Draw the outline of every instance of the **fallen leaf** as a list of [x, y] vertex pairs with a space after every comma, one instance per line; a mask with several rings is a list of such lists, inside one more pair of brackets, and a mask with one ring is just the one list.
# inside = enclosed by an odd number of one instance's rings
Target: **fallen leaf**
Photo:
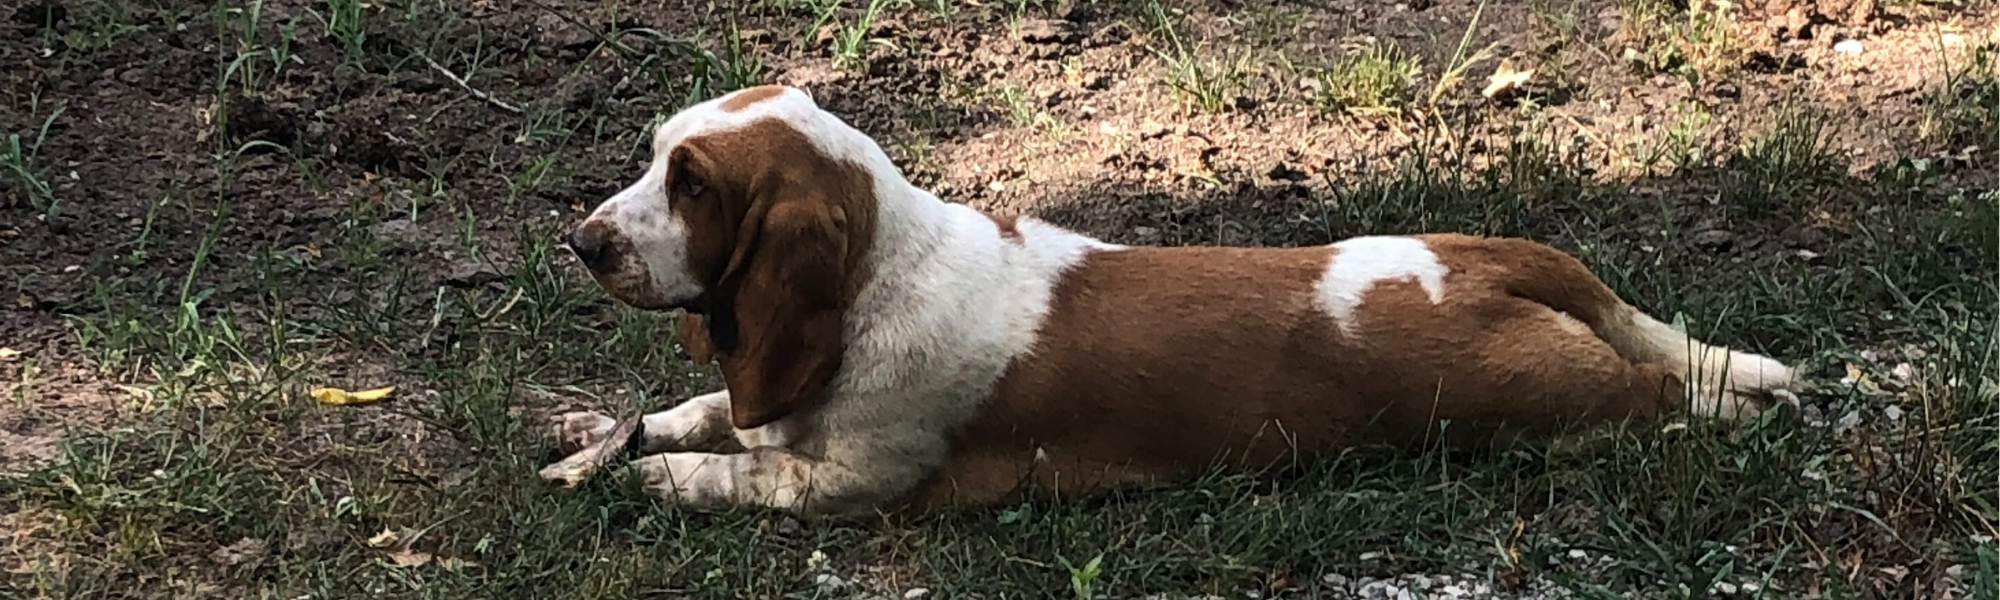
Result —
[[339, 388], [325, 387], [315, 388], [309, 393], [322, 404], [339, 406], [371, 403], [386, 398], [395, 390], [394, 386], [351, 392]]
[[421, 566], [430, 563], [434, 557], [430, 554], [425, 552], [408, 550], [400, 550], [388, 554], [388, 558], [397, 567], [412, 567]]
[[1482, 96], [1491, 99], [1504, 92], [1517, 88], [1530, 80], [1536, 71], [1532, 68], [1518, 71], [1514, 69], [1510, 62], [1504, 61], [1489, 78], [1489, 83], [1481, 92]]
[[385, 548], [396, 545], [400, 540], [401, 536], [394, 530], [386, 529], [367, 540], [367, 545], [372, 548]]
[[210, 554], [210, 559], [221, 565], [231, 567], [254, 561], [263, 557], [269, 549], [268, 543], [261, 539], [245, 537], [234, 543], [216, 550]]
[[1853, 363], [1845, 363], [1846, 376], [1842, 382], [1850, 384], [1863, 393], [1875, 395], [1884, 393], [1882, 389], [1866, 375], [1862, 369]]

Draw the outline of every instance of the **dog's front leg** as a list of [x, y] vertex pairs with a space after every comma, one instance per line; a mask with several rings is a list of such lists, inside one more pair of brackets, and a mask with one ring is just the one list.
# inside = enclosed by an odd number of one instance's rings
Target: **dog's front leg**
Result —
[[[804, 517], [835, 517], [864, 515], [906, 497], [944, 461], [946, 449], [945, 441], [928, 436], [897, 435], [893, 432], [859, 431], [830, 439], [806, 440], [780, 440], [785, 428], [770, 429], [764, 439], [805, 444], [764, 445], [751, 443], [748, 451], [736, 454], [686, 453], [655, 454], [633, 461], [629, 467], [652, 493], [698, 507], [734, 505], [773, 508]], [[816, 448], [816, 452], [800, 452], [799, 447]]]
[[848, 513], [868, 508], [881, 499], [881, 482], [862, 477], [855, 470], [824, 460], [814, 459], [784, 448], [760, 446], [739, 454], [667, 453], [644, 457], [629, 464], [649, 491], [694, 507], [760, 506], [808, 516]]
[[[643, 451], [648, 453], [675, 450], [714, 452], [740, 452], [745, 446], [737, 443], [737, 438], [729, 420], [729, 392], [725, 390], [694, 397], [670, 409], [644, 415], [642, 425]], [[611, 433], [618, 422], [613, 417], [597, 412], [573, 412], [558, 416], [556, 420], [558, 438], [565, 452], [574, 452], [595, 443]]]

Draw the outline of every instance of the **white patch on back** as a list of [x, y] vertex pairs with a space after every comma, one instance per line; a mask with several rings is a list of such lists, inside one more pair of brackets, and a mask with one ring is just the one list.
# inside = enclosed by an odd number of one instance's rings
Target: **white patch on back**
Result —
[[1315, 285], [1315, 299], [1317, 306], [1331, 315], [1344, 335], [1353, 336], [1358, 323], [1358, 311], [1366, 295], [1378, 282], [1414, 280], [1427, 294], [1432, 305], [1441, 302], [1444, 294], [1444, 278], [1448, 271], [1423, 241], [1409, 237], [1383, 236], [1368, 236], [1348, 239], [1330, 246], [1336, 251], [1325, 274]]

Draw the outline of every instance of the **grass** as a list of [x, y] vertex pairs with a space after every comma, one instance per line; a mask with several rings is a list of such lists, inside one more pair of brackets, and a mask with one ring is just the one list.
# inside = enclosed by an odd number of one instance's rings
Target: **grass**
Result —
[[1825, 112], [1800, 104], [1787, 104], [1777, 107], [1771, 130], [1750, 137], [1726, 167], [1723, 193], [1733, 204], [1754, 211], [1769, 211], [1800, 208], [1797, 203], [1810, 201], [1816, 187], [1839, 181], [1845, 170], [1845, 161], [1830, 144], [1829, 137], [1838, 124]]
[[[1775, 107], [1777, 118], [1738, 148], [1710, 148], [1703, 113], [1692, 106], [1655, 153], [1670, 172], [1607, 180], [1562, 152], [1539, 125], [1491, 137], [1485, 156], [1415, 144], [1388, 159], [1330, 173], [1301, 199], [1232, 178], [1177, 223], [1175, 244], [1213, 241], [1230, 193], [1256, 194], [1257, 209], [1282, 213], [1253, 232], [1260, 244], [1312, 244], [1368, 233], [1455, 231], [1532, 236], [1574, 251], [1629, 300], [1710, 340], [1784, 355], [1814, 374], [1804, 403], [1734, 427], [1707, 423], [1606, 431], [1550, 447], [1478, 453], [1393, 453], [1369, 448], [1262, 478], [1216, 472], [1184, 485], [1099, 499], [1034, 497], [999, 507], [922, 517], [811, 524], [753, 510], [690, 512], [614, 484], [551, 490], [532, 474], [553, 457], [537, 419], [564, 404], [659, 407], [716, 386], [713, 371], [685, 363], [665, 337], [673, 318], [609, 304], [554, 241], [577, 208], [626, 183], [645, 159], [646, 119], [764, 78], [761, 64], [735, 31], [709, 47], [635, 33], [598, 39], [606, 90], [624, 80], [644, 90], [573, 108], [510, 89], [525, 110], [504, 114], [455, 88], [367, 128], [410, 140], [489, 140], [410, 153], [407, 174], [362, 174], [313, 148], [221, 141], [115, 231], [139, 238], [94, 254], [77, 305], [57, 318], [90, 374], [120, 384], [114, 416], [75, 423], [53, 462], [0, 477], [0, 512], [11, 517], [0, 596], [28, 598], [831, 597], [829, 576], [892, 597], [923, 587], [931, 598], [1225, 596], [1317, 585], [1327, 573], [1355, 577], [1415, 571], [1468, 573], [1493, 586], [1536, 580], [1583, 598], [1703, 598], [1723, 583], [1765, 598], [1881, 598], [1958, 565], [1971, 598], [2000, 591], [1995, 497], [2000, 497], [2000, 382], [1995, 379], [2000, 194], [1923, 155], [1857, 175], [1825, 134], [1837, 124], [1806, 106]], [[273, 72], [246, 79], [227, 64], [289, 42], [285, 69], [331, 69], [351, 58], [342, 39], [281, 36], [285, 24], [220, 7], [215, 69], [203, 89], [217, 96], [270, 92]], [[1342, 109], [1421, 102], [1403, 74], [1415, 63], [1386, 52], [1339, 75]], [[1705, 218], [1721, 218], [1744, 236], [1782, 234], [1766, 220], [1816, 227], [1815, 259], [1784, 250], [1718, 254], [1686, 243]], [[66, 157], [39, 142], [77, 116], [50, 110], [4, 155], [9, 192], [43, 190]], [[502, 85], [516, 60], [490, 38], [425, 49], [476, 85]], [[883, 120], [911, 128], [907, 160], [924, 164], [963, 133], [941, 126], [952, 110], [927, 105]], [[323, 384], [355, 389], [395, 384], [392, 399], [366, 407], [320, 407], [305, 392]], [[281, 220], [255, 201], [278, 189], [285, 209], [331, 213], [293, 235], [245, 236]], [[19, 368], [8, 408], [33, 411], [31, 390], [65, 384], [62, 373]], [[1023, 88], [988, 85], [1016, 128], [1044, 123]], [[421, 62], [369, 52], [351, 59], [415, 79], [433, 75]], [[492, 271], [481, 284], [442, 281], [438, 271], [457, 258]], [[368, 13], [372, 26], [393, 27], [395, 10]], [[383, 223], [433, 227], [399, 235]], [[1692, 203], [1662, 187], [1706, 194]]]
[[50, 184], [41, 174], [37, 161], [37, 156], [41, 140], [46, 138], [48, 126], [53, 123], [63, 110], [57, 109], [45, 119], [35, 138], [26, 142], [17, 134], [9, 134], [5, 140], [5, 146], [0, 146], [0, 167], [7, 176], [7, 204], [24, 203], [39, 212], [44, 220], [56, 214], [60, 204]]
[[846, 68], [855, 68], [865, 64], [866, 54], [871, 46], [887, 43], [882, 40], [871, 38], [870, 35], [882, 10], [891, 4], [893, 0], [867, 0], [867, 3], [855, 20], [839, 27], [835, 30], [832, 43], [833, 64], [837, 67]]
[[1143, 17], [1149, 30], [1164, 43], [1149, 50], [1165, 64], [1164, 81], [1185, 104], [1203, 113], [1221, 113], [1235, 106], [1239, 97], [1255, 70], [1251, 56], [1246, 52], [1219, 51], [1185, 41], [1179, 31], [1180, 19], [1158, 1], [1148, 1], [1143, 8]]
[[1322, 110], [1361, 115], [1383, 115], [1398, 114], [1414, 101], [1413, 81], [1423, 73], [1416, 58], [1399, 51], [1391, 44], [1369, 41], [1350, 45], [1333, 64], [1318, 74], [1314, 101]]
[[2000, 86], [1994, 76], [2000, 65], [1996, 63], [1996, 46], [1990, 42], [1976, 45], [1960, 53], [1943, 48], [1941, 41], [1938, 54], [1943, 73], [1924, 92], [1921, 137], [1949, 145], [1948, 150], [1955, 152], [2000, 138], [2000, 108]]
[[1733, 72], [1740, 63], [1747, 43], [1731, 33], [1737, 8], [1732, 3], [1704, 0], [1677, 3], [1664, 0], [1620, 0], [1618, 4], [1623, 21], [1619, 32], [1626, 44], [1621, 55], [1635, 72], [1669, 74], [1677, 76], [1693, 87]]

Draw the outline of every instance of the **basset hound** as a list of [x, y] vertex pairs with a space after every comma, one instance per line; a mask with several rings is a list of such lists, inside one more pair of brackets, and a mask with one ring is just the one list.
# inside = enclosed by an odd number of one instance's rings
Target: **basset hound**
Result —
[[[1576, 258], [1535, 241], [1450, 234], [1358, 237], [1325, 246], [1296, 248], [1140, 247], [1111, 244], [1028, 217], [1004, 218], [945, 201], [907, 181], [876, 142], [791, 86], [748, 88], [686, 108], [657, 127], [645, 175], [595, 208], [565, 241], [608, 295], [637, 309], [682, 310], [680, 335], [697, 359], [718, 361], [726, 388], [643, 417], [632, 441], [643, 455], [625, 466], [658, 494], [695, 506], [748, 505], [823, 517], [994, 503], [1026, 488], [1088, 494], [1124, 485], [1168, 483], [1213, 467], [1256, 469], [1322, 456], [1356, 444], [1482, 445], [1552, 433], [1568, 426], [1652, 419], [1682, 408], [1734, 419], [1752, 413], [1794, 382], [1794, 370], [1769, 357], [1703, 344], [1623, 301]], [[618, 422], [588, 411], [558, 416], [557, 431], [571, 449], [603, 441]], [[580, 472], [545, 468], [544, 478], [571, 482]]]

